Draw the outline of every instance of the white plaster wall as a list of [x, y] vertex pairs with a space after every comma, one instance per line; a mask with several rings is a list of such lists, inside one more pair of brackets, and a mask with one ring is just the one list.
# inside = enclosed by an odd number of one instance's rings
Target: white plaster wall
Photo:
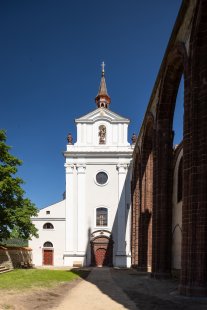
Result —
[[[71, 219], [67, 219], [68, 234], [71, 236], [70, 246], [66, 238], [66, 247], [71, 249], [65, 252], [65, 265], [72, 265], [74, 261], [86, 264], [90, 264], [90, 234], [95, 231], [101, 229], [101, 227], [96, 227], [95, 216], [97, 207], [104, 207], [108, 208], [108, 226], [102, 229], [112, 231], [114, 243], [114, 258], [118, 250], [118, 242], [124, 249], [119, 253], [130, 255], [130, 219], [129, 221], [130, 212], [125, 209], [130, 208], [130, 178], [127, 178], [128, 185], [124, 189], [122, 200], [122, 211], [123, 217], [120, 218], [120, 210], [119, 189], [120, 176], [118, 172], [117, 166], [120, 162], [129, 165], [133, 149], [127, 141], [129, 120], [123, 118], [111, 111], [103, 109], [97, 109], [86, 115], [76, 121], [77, 129], [77, 142], [73, 145], [67, 145], [67, 153], [65, 153], [66, 161], [66, 167], [71, 164], [74, 168], [72, 186], [66, 180], [66, 207], [70, 214]], [[109, 178], [107, 185], [103, 186], [97, 185], [95, 181], [96, 173], [101, 170], [106, 171]], [[106, 127], [106, 144], [102, 145], [99, 144], [99, 128], [102, 124]], [[83, 174], [78, 173], [81, 166], [85, 166]], [[71, 195], [73, 198], [73, 204], [69, 203]], [[118, 208], [119, 206], [119, 222], [117, 218]], [[120, 226], [118, 232], [117, 225], [118, 221]], [[126, 176], [122, 176], [122, 183]]]
[[77, 141], [74, 146], [95, 146], [99, 145], [99, 126], [103, 124], [106, 128], [106, 144], [112, 146], [116, 145], [117, 146], [128, 146], [129, 144], [127, 140], [128, 134], [128, 128], [129, 120], [115, 113], [110, 110], [102, 108], [99, 108], [94, 110], [88, 114], [76, 120], [77, 132]]
[[[53, 245], [54, 255], [54, 266], [63, 266], [63, 255], [65, 247], [65, 200], [52, 205], [40, 210], [37, 217], [32, 219], [32, 221], [38, 229], [39, 238], [33, 237], [31, 241], [29, 241], [29, 245], [32, 249], [33, 263], [37, 266], [42, 266], [43, 260], [43, 245], [46, 241], [50, 241]], [[48, 222], [54, 225], [54, 229], [43, 229], [43, 225]], [[50, 211], [50, 214], [46, 214], [46, 211]]]
[[99, 126], [103, 124], [106, 128], [106, 145], [112, 146], [115, 145], [121, 146], [125, 145], [129, 145], [128, 141], [127, 140], [128, 124], [122, 123], [121, 124], [115, 123], [110, 123], [110, 121], [103, 120], [101, 121], [101, 120], [94, 123], [95, 124], [90, 123], [84, 124], [83, 123], [77, 124], [77, 142], [74, 144], [78, 146], [82, 145], [87, 146], [95, 145], [99, 145], [99, 135], [98, 137], [99, 130]]
[[178, 174], [178, 169], [180, 161], [183, 155], [183, 150], [181, 150], [177, 158], [176, 164], [175, 165], [173, 181], [173, 200], [172, 221], [172, 268], [175, 269], [181, 269], [181, 252], [182, 232], [182, 202], [181, 200], [178, 204], [177, 201], [177, 194]]
[[[74, 186], [71, 188], [70, 184], [67, 184], [66, 191], [66, 202], [67, 200], [67, 196], [71, 197], [71, 190], [73, 190], [73, 206], [67, 205], [67, 209], [72, 207], [71, 213], [73, 218], [69, 220], [69, 224], [72, 221], [73, 249], [65, 255], [65, 265], [73, 265], [74, 262], [82, 262], [83, 264], [90, 265], [91, 261], [90, 234], [95, 231], [102, 229], [111, 231], [113, 236], [114, 246], [113, 252], [114, 258], [114, 264], [116, 264], [115, 256], [118, 251], [118, 238], [119, 238], [117, 226], [118, 218], [119, 196], [118, 188], [119, 186], [119, 176], [117, 167], [120, 163], [124, 163], [125, 166], [129, 166], [131, 159], [131, 154], [126, 154], [126, 157], [121, 158], [115, 157], [110, 158], [104, 157], [91, 158], [90, 153], [84, 158], [80, 158], [77, 152], [77, 158], [66, 158], [66, 163], [73, 163], [74, 168], [73, 179]], [[128, 175], [126, 180], [127, 184], [124, 190], [124, 201], [122, 206], [124, 214], [123, 225], [121, 229], [124, 235], [124, 255], [130, 256], [130, 186], [130, 175]], [[103, 207], [108, 208], [108, 227], [96, 227], [96, 208]], [[108, 181], [106, 185], [101, 186], [96, 183], [95, 179], [96, 175], [100, 171], [105, 171], [108, 175]], [[84, 167], [84, 173], [81, 178], [83, 178], [84, 182], [79, 183], [77, 172], [81, 165]], [[79, 205], [79, 201], [78, 197], [84, 199], [84, 212], [78, 213]], [[123, 264], [130, 266], [130, 257], [126, 264], [126, 257], [122, 258]], [[81, 240], [83, 253], [78, 248]], [[84, 254], [84, 258], [80, 255]], [[83, 208], [83, 201], [81, 204]], [[83, 187], [85, 188], [83, 193]], [[85, 199], [83, 196], [84, 193]]]
[[[96, 227], [95, 218], [95, 208], [103, 206], [109, 209], [109, 216], [108, 227], [105, 227], [105, 229], [112, 230], [113, 225], [117, 207], [118, 203], [118, 197], [117, 192], [118, 184], [116, 164], [112, 165], [100, 165], [93, 164], [87, 165], [86, 178], [86, 198], [87, 218], [88, 228], [91, 229], [91, 232], [95, 230], [100, 229], [100, 227]], [[95, 181], [96, 174], [100, 171], [105, 171], [108, 175], [108, 183], [103, 186], [98, 185]]]
[[[130, 218], [130, 211], [126, 208], [130, 207], [130, 195], [129, 186], [124, 187], [124, 197], [123, 206], [120, 205], [119, 192], [119, 176], [117, 168], [117, 164], [119, 163], [119, 159], [114, 159], [114, 163], [109, 164], [105, 163], [99, 164], [94, 162], [93, 164], [87, 165], [86, 172], [86, 209], [87, 245], [87, 264], [90, 264], [90, 234], [97, 230], [104, 229], [112, 232], [113, 242], [114, 240], [113, 253], [113, 260], [114, 264], [131, 266], [130, 257], [127, 263], [127, 258], [122, 256], [122, 262], [118, 263], [115, 255], [119, 252], [118, 244], [120, 238], [124, 240], [123, 249], [122, 255], [130, 255], [130, 231], [129, 226]], [[108, 226], [102, 227], [96, 225], [96, 208], [103, 207], [108, 208]], [[108, 181], [106, 185], [102, 186], [98, 185], [95, 181], [95, 175], [100, 171], [105, 171], [108, 175]], [[118, 213], [120, 208], [123, 208], [124, 216], [121, 220], [122, 220], [122, 227], [120, 228], [123, 235], [118, 234]], [[130, 160], [122, 159], [129, 164]], [[128, 176], [127, 182], [131, 181], [129, 176]], [[121, 195], [122, 197], [123, 193], [122, 191]]]
[[[63, 200], [59, 202], [51, 205], [42, 209], [39, 210], [37, 218], [45, 218], [49, 219], [54, 218], [65, 218], [65, 200]], [[50, 211], [50, 214], [47, 214], [47, 211]]]

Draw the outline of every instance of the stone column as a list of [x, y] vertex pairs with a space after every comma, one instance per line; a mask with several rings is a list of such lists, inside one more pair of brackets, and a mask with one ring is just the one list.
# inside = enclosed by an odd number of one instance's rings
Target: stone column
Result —
[[155, 194], [154, 196], [153, 217], [153, 237], [152, 241], [153, 243], [152, 254], [153, 252], [152, 261], [152, 276], [159, 278], [164, 278], [170, 276], [171, 268], [171, 236], [172, 214], [172, 150], [173, 132], [169, 133], [165, 131], [157, 131], [156, 134], [155, 161], [154, 162], [155, 166], [154, 169], [154, 183], [153, 190]]
[[117, 264], [120, 265], [125, 265], [126, 263], [126, 246], [125, 242], [126, 226], [126, 195], [125, 190], [126, 192], [125, 185], [126, 177], [128, 165], [126, 164], [119, 164], [117, 165], [118, 175], [118, 198], [119, 204], [118, 202], [117, 219], [117, 251], [116, 255], [121, 257], [117, 257]]
[[189, 67], [186, 75], [185, 84], [185, 103], [183, 152], [184, 182], [183, 212], [182, 213], [182, 265], [180, 285], [180, 293], [189, 296], [207, 297], [207, 120], [207, 64], [206, 60], [207, 50], [207, 26], [206, 22], [207, 2], [203, 0], [197, 2], [193, 24], [194, 26], [191, 36], [188, 65]]
[[85, 255], [87, 243], [87, 234], [85, 226], [85, 207], [86, 209], [85, 202], [86, 199], [85, 194], [85, 184], [86, 180], [85, 179], [85, 175], [86, 165], [82, 164], [79, 164], [76, 166], [77, 170], [77, 250], [78, 254]]
[[74, 251], [74, 233], [73, 224], [74, 226], [73, 219], [73, 207], [74, 179], [74, 166], [75, 165], [66, 163], [65, 165], [66, 171], [66, 221], [65, 223], [66, 227], [65, 246], [65, 251], [71, 253], [71, 255]]

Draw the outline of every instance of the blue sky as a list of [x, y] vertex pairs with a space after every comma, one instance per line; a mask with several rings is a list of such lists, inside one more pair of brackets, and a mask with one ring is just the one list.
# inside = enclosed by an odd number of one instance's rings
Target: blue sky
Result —
[[[71, 132], [76, 141], [76, 131], [74, 120], [96, 108], [94, 100], [98, 90], [101, 76], [101, 61], [105, 62], [106, 80], [108, 91], [111, 98], [111, 110], [130, 119], [129, 140], [133, 132], [138, 133], [167, 44], [182, 0], [160, 0], [156, 1], [148, 0], [143, 1], [139, 0], [66, 0], [28, 0], [11, 1], [1, 0], [0, 5], [0, 103], [1, 107], [0, 120], [0, 127], [7, 130], [7, 143], [12, 146], [12, 153], [24, 161], [19, 173], [26, 183], [24, 187], [27, 196], [40, 208], [61, 200], [65, 185], [64, 160], [62, 153], [66, 148], [67, 133]], [[183, 94], [182, 90], [178, 93], [175, 127], [176, 131], [175, 144], [180, 141], [182, 134], [182, 108]]]

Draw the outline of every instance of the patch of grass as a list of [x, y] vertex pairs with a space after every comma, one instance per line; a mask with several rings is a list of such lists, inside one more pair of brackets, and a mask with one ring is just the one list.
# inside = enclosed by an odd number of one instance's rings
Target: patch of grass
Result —
[[29, 269], [16, 269], [8, 273], [0, 274], [0, 289], [14, 290], [18, 290], [36, 287], [46, 287], [44, 288], [50, 287], [62, 282], [67, 282], [71, 281], [80, 277], [80, 275], [73, 273], [75, 272], [64, 270], [49, 270]]
[[2, 306], [1, 304], [2, 310], [7, 310], [10, 309], [8, 310], [14, 309], [14, 307], [10, 305], [6, 304], [3, 304]]

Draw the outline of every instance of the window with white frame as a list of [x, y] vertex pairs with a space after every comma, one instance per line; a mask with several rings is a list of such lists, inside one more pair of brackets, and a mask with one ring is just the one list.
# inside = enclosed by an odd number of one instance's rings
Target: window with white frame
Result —
[[103, 207], [99, 207], [101, 208], [97, 208], [96, 211], [96, 226], [107, 226], [108, 224], [108, 209]]

